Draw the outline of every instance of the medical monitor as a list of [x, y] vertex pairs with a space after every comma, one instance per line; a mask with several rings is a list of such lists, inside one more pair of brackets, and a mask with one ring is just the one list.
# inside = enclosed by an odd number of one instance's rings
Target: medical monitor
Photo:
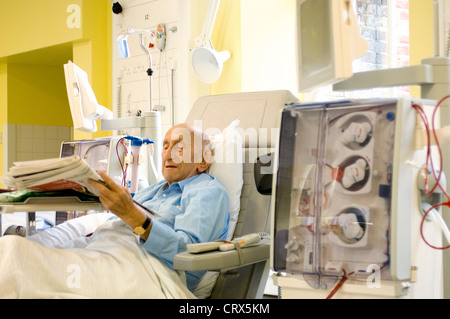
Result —
[[74, 126], [74, 128], [85, 132], [92, 133], [97, 131], [96, 119], [113, 119], [113, 112], [103, 106], [99, 105], [88, 79], [87, 73], [72, 62], [70, 60], [64, 67], [67, 92]]
[[309, 91], [325, 85], [333, 84], [353, 76], [352, 64], [354, 60], [364, 55], [368, 49], [368, 45], [365, 39], [361, 37], [351, 0], [297, 0], [296, 12], [297, 16], [297, 55], [299, 90], [303, 92]]

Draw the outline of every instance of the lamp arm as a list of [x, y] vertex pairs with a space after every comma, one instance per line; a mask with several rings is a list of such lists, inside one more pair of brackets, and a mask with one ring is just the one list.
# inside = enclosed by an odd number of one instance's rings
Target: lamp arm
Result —
[[207, 13], [205, 19], [201, 35], [197, 38], [196, 43], [197, 47], [204, 46], [210, 47], [212, 48], [211, 38], [212, 32], [220, 3], [220, 0], [210, 0], [210, 1]]

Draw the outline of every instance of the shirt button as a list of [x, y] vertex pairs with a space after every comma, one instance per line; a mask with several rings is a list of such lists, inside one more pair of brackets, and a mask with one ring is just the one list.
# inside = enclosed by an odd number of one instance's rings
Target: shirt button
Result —
[[166, 194], [163, 194], [163, 197], [166, 197]]

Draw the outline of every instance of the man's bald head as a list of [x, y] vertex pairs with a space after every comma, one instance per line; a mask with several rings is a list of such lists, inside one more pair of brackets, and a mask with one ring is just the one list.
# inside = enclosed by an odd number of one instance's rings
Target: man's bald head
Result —
[[210, 163], [210, 158], [205, 159], [205, 155], [208, 154], [208, 150], [210, 144], [210, 140], [206, 133], [198, 128], [188, 124], [182, 123], [171, 128], [166, 134], [163, 142], [162, 163], [162, 167], [163, 175], [169, 183], [176, 182], [206, 171]]

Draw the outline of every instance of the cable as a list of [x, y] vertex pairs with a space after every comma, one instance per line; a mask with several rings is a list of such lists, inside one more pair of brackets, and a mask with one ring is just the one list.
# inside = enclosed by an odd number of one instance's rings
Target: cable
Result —
[[346, 273], [345, 269], [343, 270], [344, 274], [340, 281], [339, 282], [326, 298], [327, 299], [331, 299], [339, 290], [348, 279], [349, 277], [350, 276], [354, 274], [354, 272], [351, 272], [347, 277]]
[[[158, 84], [159, 94], [159, 105], [161, 105], [161, 79], [162, 67], [161, 60], [162, 62], [162, 57], [163, 53], [161, 49], [160, 51], [159, 60]], [[167, 70], [167, 67], [166, 68]]]
[[450, 243], [449, 245], [440, 247], [432, 245], [426, 240], [424, 235], [423, 232], [423, 225], [425, 221], [427, 216], [432, 210], [437, 208], [441, 206], [446, 206], [450, 208], [450, 201], [446, 202], [440, 203], [434, 205], [427, 210], [422, 219], [420, 226], [420, 233], [423, 241], [430, 247], [437, 250], [445, 250], [449, 248], [450, 248]]
[[[437, 135], [435, 127], [435, 119], [437, 111], [442, 104], [446, 99], [450, 98], [450, 95], [447, 95], [439, 101], [439, 102], [434, 110], [432, 120], [432, 128], [437, 147], [439, 152], [440, 165], [439, 178], [434, 175], [436, 180], [439, 184], [439, 186], [443, 193], [447, 198], [447, 200], [450, 200], [450, 196], [449, 195], [439, 182], [440, 178], [442, 174], [443, 159], [442, 152]], [[434, 173], [435, 174], [435, 172], [433, 169]]]
[[[412, 106], [418, 113], [422, 120], [423, 124], [424, 124], [427, 137], [427, 145], [426, 164], [426, 168], [428, 171], [428, 165], [430, 160], [431, 154], [430, 128], [427, 117], [423, 109], [420, 105], [416, 104], [412, 104]], [[425, 174], [425, 180], [424, 191], [426, 195], [427, 195], [431, 194], [434, 190], [435, 186], [431, 192], [428, 191], [428, 175], [430, 174]]]
[[[412, 107], [417, 111], [421, 118], [425, 127], [427, 136], [427, 145], [426, 166], [427, 172], [432, 173], [437, 183], [429, 190], [429, 185], [428, 174], [426, 174], [425, 179], [424, 191], [426, 195], [432, 195], [438, 186], [443, 193], [450, 201], [450, 197], [440, 182], [442, 174], [442, 170], [443, 160], [442, 152], [437, 135], [434, 122], [437, 110], [442, 103], [445, 99], [450, 97], [450, 95], [440, 101], [434, 110], [432, 119], [431, 128], [425, 113], [421, 106], [417, 104], [412, 104]], [[430, 131], [432, 131], [434, 137], [436, 142], [436, 147], [438, 151], [439, 157], [439, 172], [437, 173], [434, 163], [431, 150], [431, 140]]]
[[124, 153], [125, 155], [129, 153], [128, 152], [125, 142], [124, 144], [125, 137], [123, 137], [117, 142], [116, 147], [116, 155], [118, 159], [121, 168], [122, 174], [122, 186], [125, 186], [126, 184], [126, 177], [128, 165], [128, 163], [126, 163], [125, 169], [118, 151], [119, 144], [123, 144], [122, 145], [124, 148]]
[[[440, 247], [430, 244], [425, 237], [423, 230], [423, 226], [427, 216], [433, 210], [439, 207], [444, 206], [450, 207], [450, 197], [440, 182], [442, 174], [443, 158], [442, 152], [436, 131], [435, 122], [437, 112], [439, 108], [446, 99], [450, 98], [450, 95], [447, 95], [438, 102], [433, 112], [431, 122], [431, 128], [423, 108], [417, 104], [412, 104], [412, 106], [418, 113], [421, 118], [426, 130], [427, 138], [427, 145], [426, 166], [427, 172], [433, 173], [436, 183], [429, 191], [428, 178], [428, 174], [426, 174], [425, 180], [424, 191], [425, 195], [432, 195], [438, 186], [448, 201], [439, 203], [432, 206], [424, 213], [420, 226], [420, 234], [424, 242], [431, 248], [439, 250], [444, 250], [450, 248], [450, 245]], [[439, 156], [439, 173], [436, 172], [432, 156], [431, 147], [431, 131], [435, 140]]]

